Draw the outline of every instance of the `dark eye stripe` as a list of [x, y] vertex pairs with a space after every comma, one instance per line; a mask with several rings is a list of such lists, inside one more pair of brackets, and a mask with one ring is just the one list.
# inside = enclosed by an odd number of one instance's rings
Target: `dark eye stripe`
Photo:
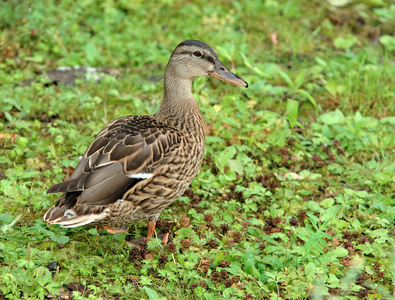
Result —
[[206, 56], [203, 58], [210, 62], [214, 64], [215, 64], [215, 60], [210, 56]]

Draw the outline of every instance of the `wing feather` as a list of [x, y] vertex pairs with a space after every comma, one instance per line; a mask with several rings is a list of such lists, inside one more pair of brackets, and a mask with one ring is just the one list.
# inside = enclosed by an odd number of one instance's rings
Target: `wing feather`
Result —
[[180, 147], [181, 137], [177, 130], [159, 122], [150, 116], [127, 116], [116, 120], [105, 127], [97, 136], [88, 149], [68, 181], [52, 186], [47, 193], [67, 192], [75, 194], [75, 200], [68, 203], [98, 206], [113, 203], [121, 198], [127, 191], [140, 182], [151, 178], [157, 167], [166, 163], [168, 157]]

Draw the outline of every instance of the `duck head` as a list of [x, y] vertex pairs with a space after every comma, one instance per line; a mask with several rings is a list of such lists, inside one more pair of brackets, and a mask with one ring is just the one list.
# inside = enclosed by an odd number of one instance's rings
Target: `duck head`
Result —
[[218, 56], [212, 48], [204, 42], [196, 40], [186, 40], [178, 45], [173, 52], [169, 61], [166, 72], [171, 72], [172, 76], [184, 79], [194, 80], [192, 78], [203, 76], [210, 76], [221, 80], [235, 86], [241, 86], [248, 87], [248, 83], [238, 76], [233, 73], [227, 68], [223, 64], [219, 59]]

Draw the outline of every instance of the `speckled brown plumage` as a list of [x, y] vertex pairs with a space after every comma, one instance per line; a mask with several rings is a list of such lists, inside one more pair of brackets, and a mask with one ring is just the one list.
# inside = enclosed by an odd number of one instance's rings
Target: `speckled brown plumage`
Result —
[[47, 193], [63, 193], [56, 203], [44, 216], [44, 220], [51, 224], [59, 224], [63, 227], [73, 227], [91, 224], [106, 226], [123, 226], [144, 219], [154, 224], [162, 211], [182, 194], [194, 178], [202, 163], [205, 146], [205, 138], [203, 126], [203, 117], [191, 91], [193, 77], [201, 76], [213, 76], [234, 85], [247, 86], [246, 82], [232, 73], [224, 67], [213, 50], [206, 43], [190, 40], [182, 43], [174, 50], [166, 69], [164, 88], [164, 99], [158, 112], [152, 115], [120, 117], [109, 124], [96, 136], [68, 181], [51, 186]]

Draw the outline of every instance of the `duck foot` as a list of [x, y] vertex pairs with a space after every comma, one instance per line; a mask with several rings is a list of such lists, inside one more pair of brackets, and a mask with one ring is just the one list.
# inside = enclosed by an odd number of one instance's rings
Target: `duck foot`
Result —
[[97, 231], [98, 230], [102, 229], [107, 231], [108, 232], [112, 234], [122, 233], [123, 232], [127, 232], [127, 230], [126, 226], [122, 227], [114, 227], [100, 226], [96, 226]]
[[[126, 243], [133, 247], [141, 247], [147, 243], [149, 239], [146, 237], [141, 237], [139, 238], [128, 242]], [[163, 233], [165, 234], [160, 234], [159, 233], [158, 238], [162, 240], [162, 245], [166, 245], [168, 241], [169, 237], [169, 233]]]

